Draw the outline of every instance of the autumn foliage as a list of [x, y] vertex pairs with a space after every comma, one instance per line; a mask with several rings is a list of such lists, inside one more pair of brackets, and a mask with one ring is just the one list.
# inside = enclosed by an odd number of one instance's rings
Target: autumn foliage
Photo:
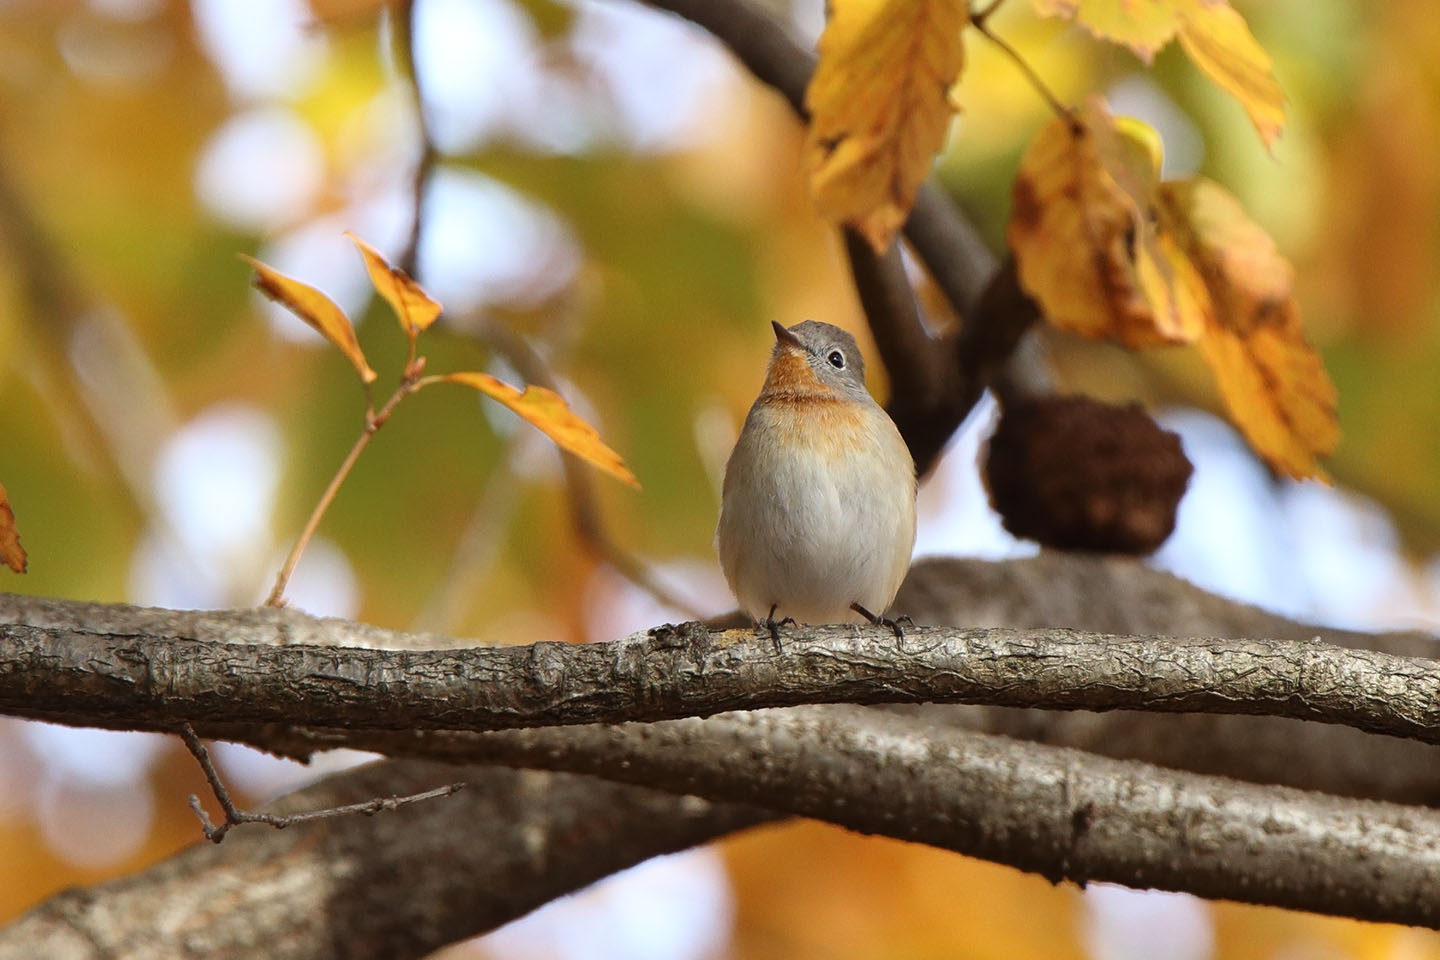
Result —
[[0, 562], [17, 573], [23, 573], [27, 565], [27, 556], [20, 544], [18, 531], [15, 524], [15, 517], [3, 484], [0, 484]]
[[[1113, 116], [1101, 97], [1067, 109], [1041, 86], [1058, 113], [1033, 142], [1017, 172], [1008, 241], [1018, 261], [1020, 281], [1053, 325], [1086, 337], [1113, 339], [1131, 349], [1164, 344], [1196, 345], [1214, 374], [1230, 413], [1255, 450], [1277, 471], [1297, 478], [1326, 476], [1317, 459], [1332, 452], [1339, 439], [1335, 389], [1301, 327], [1288, 263], [1230, 193], [1206, 178], [1160, 182], [1160, 137], [1138, 120]], [[950, 125], [964, 61], [962, 34], [967, 25], [1013, 53], [985, 24], [994, 6], [976, 14], [961, 0], [833, 0], [806, 104], [812, 114], [805, 159], [815, 203], [825, 216], [856, 227], [878, 251], [887, 249], [902, 226]], [[1237, 12], [1221, 0], [1031, 0], [1040, 16], [1070, 18], [1097, 37], [1125, 46], [1147, 62], [1174, 39], [1207, 77], [1240, 102], [1267, 146], [1283, 130], [1284, 98], [1268, 57]]]
[[408, 356], [397, 390], [376, 410], [369, 388], [379, 375], [368, 364], [351, 322], [340, 307], [315, 288], [280, 273], [252, 257], [240, 255], [256, 271], [255, 287], [316, 329], [345, 355], [366, 388], [367, 403], [363, 430], [316, 507], [284, 565], [267, 602], [272, 605], [283, 604], [285, 588], [311, 535], [370, 439], [403, 399], [435, 383], [457, 383], [497, 400], [530, 423], [565, 450], [636, 488], [639, 484], [620, 456], [604, 443], [597, 431], [572, 411], [560, 396], [546, 387], [528, 386], [522, 391], [484, 372], [459, 372], [425, 376], [426, 358], [417, 353], [418, 337], [443, 313], [443, 307], [403, 270], [390, 264], [378, 250], [357, 236], [346, 233], [362, 255], [371, 284], [393, 310], [408, 340]]

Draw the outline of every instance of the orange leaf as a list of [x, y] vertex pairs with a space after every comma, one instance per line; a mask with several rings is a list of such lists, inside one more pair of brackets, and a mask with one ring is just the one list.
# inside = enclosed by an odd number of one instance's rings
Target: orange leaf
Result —
[[1284, 94], [1273, 74], [1271, 58], [1255, 39], [1241, 15], [1224, 3], [1200, 2], [1186, 5], [1181, 17], [1179, 39], [1187, 55], [1212, 81], [1240, 102], [1267, 146], [1271, 145], [1281, 132], [1284, 122]]
[[342, 310], [322, 292], [313, 287], [283, 275], [267, 265], [241, 253], [239, 257], [256, 271], [256, 287], [269, 298], [281, 304], [314, 328], [342, 351], [367, 385], [377, 378], [376, 372], [370, 368], [360, 347], [352, 325]]
[[372, 284], [381, 297], [387, 301], [395, 312], [407, 336], [413, 337], [428, 328], [442, 312], [442, 306], [428, 295], [404, 270], [391, 266], [378, 250], [348, 230], [345, 234], [361, 252]]
[[804, 99], [810, 118], [803, 159], [813, 198], [822, 216], [855, 226], [879, 253], [887, 249], [896, 231], [904, 224], [936, 154], [943, 145], [954, 109], [947, 95], [963, 68], [964, 56], [961, 34], [970, 17], [967, 0], [830, 0], [828, 21], [819, 42], [819, 62]]
[[1137, 121], [1117, 122], [1097, 97], [1075, 119], [1057, 118], [1043, 129], [1023, 159], [1014, 187], [1014, 204], [1006, 237], [1016, 257], [1021, 284], [1055, 326], [1086, 336], [1115, 338], [1131, 347], [1160, 343], [1193, 342], [1201, 333], [1203, 321], [1193, 292], [1199, 284], [1180, 250], [1159, 236], [1153, 223], [1158, 186], [1158, 137]]
[[1253, 448], [1277, 470], [1297, 478], [1327, 478], [1315, 458], [1332, 453], [1339, 440], [1336, 391], [1320, 358], [1305, 338], [1292, 292], [1292, 269], [1266, 233], [1246, 215], [1237, 199], [1211, 180], [1196, 178], [1161, 186], [1162, 217], [1195, 265], [1202, 282], [1207, 326], [1199, 344], [1233, 417]]
[[27, 568], [27, 555], [20, 543], [18, 530], [16, 527], [14, 514], [8, 500], [8, 496], [3, 484], [0, 484], [0, 561], [16, 573], [24, 573]]
[[442, 375], [438, 379], [471, 387], [501, 402], [547, 435], [560, 447], [638, 489], [640, 485], [634, 475], [626, 468], [621, 457], [604, 443], [595, 429], [571, 410], [561, 396], [545, 387], [527, 385], [523, 392], [493, 376], [477, 372], [457, 372]]

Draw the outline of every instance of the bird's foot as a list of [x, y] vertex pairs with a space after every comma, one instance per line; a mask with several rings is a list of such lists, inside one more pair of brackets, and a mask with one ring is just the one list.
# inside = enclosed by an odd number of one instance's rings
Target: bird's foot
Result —
[[911, 616], [905, 615], [892, 619], [874, 614], [858, 602], [851, 603], [851, 609], [862, 616], [873, 625], [889, 627], [893, 631], [898, 643], [903, 644], [905, 635], [901, 622], [914, 626]]
[[778, 604], [772, 604], [769, 612], [759, 625], [769, 633], [777, 655], [783, 654], [783, 650], [780, 637], [780, 627], [787, 625], [796, 625], [797, 621], [792, 617], [787, 616], [778, 621], [774, 620], [774, 614], [778, 608]]

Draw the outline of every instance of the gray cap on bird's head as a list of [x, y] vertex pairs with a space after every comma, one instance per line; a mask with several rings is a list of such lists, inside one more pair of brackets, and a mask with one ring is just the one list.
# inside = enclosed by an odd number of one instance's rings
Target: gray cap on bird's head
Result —
[[839, 327], [819, 321], [805, 321], [788, 328], [772, 320], [777, 343], [777, 351], [787, 347], [798, 348], [805, 353], [812, 370], [823, 383], [849, 393], [866, 396], [864, 359], [853, 336]]

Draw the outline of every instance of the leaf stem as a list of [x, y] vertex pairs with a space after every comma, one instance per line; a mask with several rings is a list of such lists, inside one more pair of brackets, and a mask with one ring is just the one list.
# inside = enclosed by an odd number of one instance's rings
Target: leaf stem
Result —
[[421, 378], [419, 374], [425, 364], [412, 360], [404, 378], [378, 412], [367, 405], [364, 427], [314, 508], [277, 577], [271, 592], [265, 602], [265, 606], [280, 607], [285, 603], [284, 592], [305, 548], [313, 537], [323, 516], [333, 501], [339, 489], [373, 436], [389, 418], [400, 401], [417, 391], [433, 378]]
[[1041, 96], [1055, 113], [1062, 118], [1073, 121], [1073, 112], [1062, 104], [1037, 73], [1013, 46], [993, 32], [985, 20], [1003, 0], [995, 0], [987, 8], [971, 18], [971, 23], [974, 28], [994, 44], [1014, 62], [1032, 86]]
[[1004, 2], [1004, 0], [991, 0], [991, 2], [982, 9], [978, 10], [972, 10], [970, 18], [971, 22], [978, 26], [984, 24], [997, 10]]

